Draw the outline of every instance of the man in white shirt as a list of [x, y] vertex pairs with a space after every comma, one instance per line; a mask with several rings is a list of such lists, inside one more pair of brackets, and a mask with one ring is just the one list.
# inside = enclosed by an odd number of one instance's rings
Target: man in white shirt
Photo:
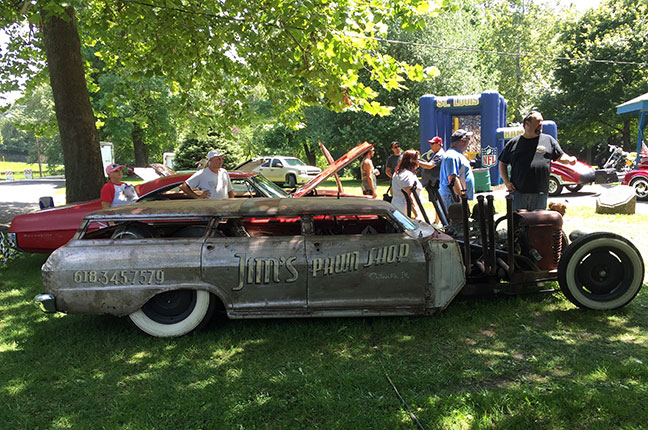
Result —
[[[184, 193], [193, 198], [211, 199], [234, 198], [234, 191], [227, 171], [222, 167], [225, 154], [215, 150], [207, 152], [207, 167], [195, 173], [179, 187]], [[199, 189], [203, 192], [200, 195], [191, 190], [195, 188]]]

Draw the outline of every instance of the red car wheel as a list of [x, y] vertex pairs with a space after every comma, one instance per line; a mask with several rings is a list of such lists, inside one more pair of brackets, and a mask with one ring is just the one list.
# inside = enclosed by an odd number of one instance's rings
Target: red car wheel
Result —
[[641, 176], [631, 179], [630, 186], [634, 187], [636, 195], [638, 199], [643, 200], [648, 199], [648, 178]]

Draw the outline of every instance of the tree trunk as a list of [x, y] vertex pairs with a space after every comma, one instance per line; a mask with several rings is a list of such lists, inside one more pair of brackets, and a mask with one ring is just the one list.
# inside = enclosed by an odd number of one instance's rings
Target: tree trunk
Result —
[[630, 134], [630, 122], [629, 120], [625, 120], [623, 124], [623, 148], [628, 148], [631, 152], [633, 149], [633, 147], [630, 142], [631, 135]]
[[146, 167], [148, 164], [148, 154], [143, 139], [143, 130], [137, 123], [133, 123], [133, 130], [131, 134], [134, 151], [135, 161], [135, 166], [140, 167]]
[[67, 21], [55, 16], [45, 19], [46, 14], [42, 9], [43, 25], [43, 37], [47, 59], [47, 62], [64, 157], [67, 202], [83, 201], [98, 198], [100, 190], [105, 181], [103, 173], [99, 141], [85, 80], [79, 36], [77, 31], [75, 13], [71, 6], [64, 10], [69, 17]]
[[315, 166], [316, 160], [315, 154], [309, 148], [307, 143], [303, 143], [303, 146], [307, 160], [307, 163], [312, 166]]

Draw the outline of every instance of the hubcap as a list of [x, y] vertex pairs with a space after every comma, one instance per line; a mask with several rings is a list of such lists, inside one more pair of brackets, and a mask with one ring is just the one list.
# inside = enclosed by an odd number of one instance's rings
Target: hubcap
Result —
[[142, 308], [145, 315], [154, 321], [163, 324], [173, 324], [183, 320], [189, 316], [195, 307], [196, 303], [196, 292], [192, 290], [176, 290], [159, 294], [150, 299]]
[[552, 194], [556, 192], [558, 185], [558, 184], [554, 178], [550, 178], [549, 183], [549, 194]]
[[623, 255], [619, 256], [610, 249], [602, 249], [591, 253], [582, 259], [576, 271], [576, 280], [582, 291], [592, 298], [590, 299], [603, 301], [612, 299], [621, 295], [625, 292], [624, 286], [630, 284], [632, 273], [631, 266], [628, 265], [627, 257]]
[[648, 194], [648, 182], [647, 182], [643, 180], [640, 180], [634, 183], [634, 185], [635, 191], [638, 197], [645, 198]]

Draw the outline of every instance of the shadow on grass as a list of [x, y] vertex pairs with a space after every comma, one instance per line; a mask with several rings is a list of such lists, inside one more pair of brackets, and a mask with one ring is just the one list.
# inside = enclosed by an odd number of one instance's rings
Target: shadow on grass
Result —
[[575, 309], [557, 293], [522, 297], [456, 301], [445, 311], [431, 317], [288, 320], [213, 320], [205, 331], [177, 339], [155, 339], [138, 333], [125, 318], [75, 315], [53, 316], [43, 315], [29, 301], [40, 289], [39, 270], [44, 256], [28, 256], [17, 259], [14, 266], [0, 272], [0, 377], [2, 381], [0, 419], [8, 428], [93, 427], [140, 429], [232, 428], [414, 428], [386, 380], [379, 361], [380, 356], [387, 372], [426, 428], [639, 428], [648, 420], [643, 406], [648, 398], [646, 365], [637, 363], [648, 355], [644, 330], [648, 321], [645, 292], [627, 308], [616, 312], [588, 312]]

